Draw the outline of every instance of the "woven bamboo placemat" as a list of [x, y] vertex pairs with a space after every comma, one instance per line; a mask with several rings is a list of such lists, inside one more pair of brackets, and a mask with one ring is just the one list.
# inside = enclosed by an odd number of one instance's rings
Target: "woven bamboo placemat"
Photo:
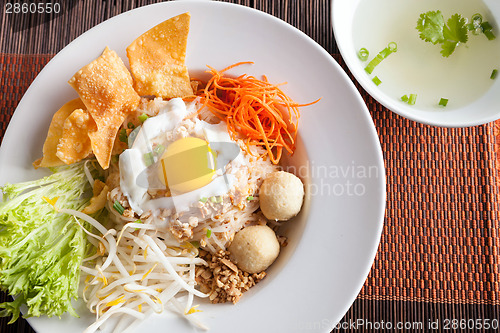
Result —
[[[387, 172], [387, 204], [385, 224], [378, 253], [369, 276], [357, 299], [334, 332], [356, 332], [389, 331], [375, 328], [382, 323], [413, 325], [412, 329], [392, 330], [415, 332], [464, 331], [458, 325], [455, 331], [452, 320], [500, 320], [500, 248], [499, 195], [497, 165], [497, 148], [498, 126], [494, 123], [463, 129], [445, 129], [424, 125], [399, 117], [376, 102], [353, 80], [368, 106], [381, 141]], [[34, 78], [52, 56], [80, 34], [106, 19], [128, 10], [158, 1], [135, 0], [111, 1], [90, 0], [70, 2], [61, 14], [51, 19], [33, 15], [9, 17], [2, 8], [0, 44], [0, 135], [1, 140], [15, 107]], [[349, 74], [336, 46], [330, 24], [330, 0], [235, 0], [230, 1], [262, 10], [283, 19], [303, 31], [325, 48]], [[7, 318], [0, 318], [0, 332], [33, 332], [24, 319], [7, 326]], [[304, 331], [334, 324], [326, 322], [311, 323]], [[494, 332], [499, 330], [483, 329], [469, 331]], [[4, 294], [0, 294], [0, 302], [8, 299]], [[355, 326], [361, 320], [365, 320], [363, 326]], [[450, 330], [444, 330], [448, 319]], [[438, 320], [440, 329], [434, 328]], [[371, 331], [368, 322], [375, 326]]]

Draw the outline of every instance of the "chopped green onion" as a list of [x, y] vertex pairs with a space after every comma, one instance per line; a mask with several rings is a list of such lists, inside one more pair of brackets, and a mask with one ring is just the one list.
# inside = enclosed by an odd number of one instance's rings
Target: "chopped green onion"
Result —
[[128, 139], [127, 132], [125, 128], [122, 128], [119, 132], [119, 140], [122, 142], [127, 143]]
[[[482, 32], [488, 39], [489, 40], [494, 40], [496, 37], [492, 31], [493, 27], [492, 26], [488, 21], [482, 22], [482, 18], [480, 21], [473, 21], [475, 29], [473, 34], [479, 34]], [[479, 16], [481, 15], [477, 14], [475, 14]]]
[[380, 55], [382, 59], [382, 60], [386, 58], [389, 54], [390, 56], [391, 50], [387, 47], [385, 48], [381, 51], [380, 51], [378, 55]]
[[165, 151], [165, 147], [163, 145], [159, 144], [153, 149], [154, 154], [158, 156], [161, 156], [164, 152]]
[[208, 198], [204, 197], [200, 198], [202, 199], [199, 199], [200, 202], [205, 203], [207, 202]]
[[222, 198], [223, 197], [220, 196], [216, 197], [216, 203], [222, 203]]
[[467, 29], [472, 32], [473, 35], [478, 35], [484, 32], [484, 30], [482, 26], [482, 17], [480, 14], [476, 13], [471, 18], [471, 23], [467, 25]]
[[125, 209], [124, 208], [118, 201], [119, 200], [115, 200], [114, 205], [113, 203], [113, 208], [121, 215], [123, 215]]
[[140, 220], [142, 219], [138, 219], [134, 222], [137, 223], [144, 223]]
[[213, 196], [211, 197], [210, 198], [211, 202], [215, 203], [216, 202], [216, 198], [217, 197]]
[[473, 15], [472, 14], [471, 20], [472, 24], [476, 25], [476, 26], [481, 24], [482, 23], [482, 19], [483, 19], [481, 14], [477, 13]]
[[145, 113], [141, 114], [138, 118], [140, 122], [141, 120], [141, 124], [142, 123], [148, 119], [150, 117], [146, 114]]
[[369, 55], [369, 51], [365, 48], [361, 48], [358, 52], [358, 56], [360, 60], [365, 61], [368, 59]]
[[152, 152], [148, 152], [143, 155], [145, 165], [148, 166], [152, 165], [154, 162], [154, 157]]
[[133, 130], [135, 127], [135, 125], [131, 122], [129, 122], [127, 126], [128, 128]]
[[193, 244], [193, 247], [198, 248], [200, 247], [200, 245], [199, 241], [191, 241], [192, 242], [190, 242], [192, 246]]
[[476, 35], [481, 35], [479, 34], [483, 33], [483, 31], [481, 27], [479, 26], [477, 27], [476, 27], [472, 30], [472, 34], [478, 36]]
[[391, 42], [388, 46], [378, 53], [376, 57], [371, 60], [365, 68], [365, 71], [369, 74], [371, 74], [377, 65], [388, 56], [392, 53], [397, 51], [397, 45], [395, 42]]
[[375, 68], [384, 58], [379, 54], [374, 58], [373, 58], [365, 68], [365, 71], [369, 74], [371, 74]]
[[377, 86], [381, 84], [382, 82], [376, 75], [372, 80]]
[[484, 31], [488, 31], [493, 29], [492, 25], [489, 22], [485, 21], [487, 22], [482, 22], [480, 25], [483, 30]]
[[417, 95], [415, 94], [410, 94], [409, 96], [407, 95], [402, 96], [401, 99], [404, 102], [409, 104], [410, 105], [414, 105], [416, 100]]
[[408, 102], [409, 105], [414, 105], [416, 101], [417, 95], [415, 94], [410, 94]]
[[252, 196], [247, 196], [246, 200], [247, 199], [249, 201], [255, 200], [254, 199], [254, 197]]
[[211, 229], [207, 229], [206, 236], [208, 238], [210, 238], [212, 233], [212, 230]]
[[495, 79], [498, 73], [498, 70], [497, 69], [493, 69], [493, 70], [490, 76], [490, 79]]
[[445, 98], [441, 98], [439, 102], [439, 105], [445, 107], [447, 106], [448, 101], [449, 100]]
[[483, 32], [484, 34], [487, 38], [487, 39], [491, 41], [492, 40], [496, 39], [496, 37], [491, 30], [486, 30]]

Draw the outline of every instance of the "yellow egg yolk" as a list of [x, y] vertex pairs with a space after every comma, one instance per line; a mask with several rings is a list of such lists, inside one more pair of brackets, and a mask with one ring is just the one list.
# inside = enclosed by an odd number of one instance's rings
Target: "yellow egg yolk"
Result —
[[193, 137], [187, 137], [178, 140], [169, 145], [161, 157], [158, 169], [158, 178], [169, 188], [171, 192], [184, 193], [192, 191], [207, 185], [211, 182], [216, 169], [216, 157], [210, 148], [207, 141]]

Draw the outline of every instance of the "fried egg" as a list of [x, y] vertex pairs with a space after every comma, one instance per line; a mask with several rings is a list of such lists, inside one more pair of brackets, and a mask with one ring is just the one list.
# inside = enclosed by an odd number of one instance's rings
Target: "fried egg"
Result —
[[[176, 98], [163, 102], [157, 115], [149, 118], [129, 135], [129, 147], [119, 157], [120, 186], [123, 193], [127, 198], [132, 209], [139, 215], [146, 211], [156, 211], [160, 209], [173, 209], [177, 212], [187, 211], [191, 206], [203, 199], [225, 195], [234, 185], [236, 181], [234, 174], [244, 162], [241, 149], [237, 143], [231, 139], [224, 122], [212, 124], [194, 117], [188, 117], [196, 112], [196, 102], [185, 103], [181, 98]], [[166, 194], [153, 198], [150, 193], [161, 190]], [[231, 172], [225, 173], [226, 167], [231, 164]]]

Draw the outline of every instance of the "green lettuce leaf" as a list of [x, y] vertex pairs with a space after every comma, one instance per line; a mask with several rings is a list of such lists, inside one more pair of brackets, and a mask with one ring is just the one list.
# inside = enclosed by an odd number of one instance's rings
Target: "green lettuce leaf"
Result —
[[[77, 298], [80, 275], [80, 266], [82, 259], [91, 249], [85, 234], [72, 216], [58, 213], [46, 200], [57, 200], [56, 207], [79, 210], [88, 204], [90, 197], [85, 195], [91, 188], [84, 171], [84, 163], [80, 162], [69, 166], [55, 168], [55, 173], [38, 180], [16, 184], [7, 184], [1, 187], [4, 194], [4, 201], [0, 203], [0, 288], [16, 298], [13, 302], [0, 303], [0, 316], [12, 316], [11, 322], [17, 320], [20, 314], [20, 308], [23, 304], [27, 305], [28, 310], [24, 317], [45, 315], [49, 316], [59, 316], [66, 312], [76, 317], [77, 315], [70, 301]], [[81, 224], [88, 227], [84, 221], [78, 220]], [[97, 173], [93, 166], [91, 172]]]

